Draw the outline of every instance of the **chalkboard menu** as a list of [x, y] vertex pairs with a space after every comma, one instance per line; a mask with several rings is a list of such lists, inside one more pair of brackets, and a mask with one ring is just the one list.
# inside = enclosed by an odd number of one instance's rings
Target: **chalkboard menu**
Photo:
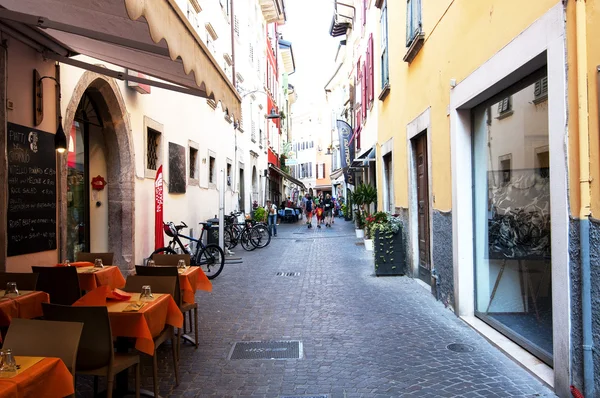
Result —
[[12, 256], [56, 249], [56, 158], [53, 134], [34, 129], [24, 126], [8, 123], [7, 128], [8, 182], [8, 199], [7, 228], [8, 242], [7, 255]]

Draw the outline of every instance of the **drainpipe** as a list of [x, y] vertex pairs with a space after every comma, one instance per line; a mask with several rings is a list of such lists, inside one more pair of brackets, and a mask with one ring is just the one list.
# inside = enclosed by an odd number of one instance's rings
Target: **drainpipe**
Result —
[[580, 244], [581, 276], [582, 284], [581, 288], [582, 310], [583, 357], [584, 391], [585, 397], [594, 397], [594, 373], [593, 350], [591, 293], [590, 246], [589, 236], [591, 205], [590, 193], [589, 142], [587, 72], [586, 0], [576, 0], [576, 32], [577, 68], [578, 112], [579, 147], [580, 209], [579, 213], [580, 223]]

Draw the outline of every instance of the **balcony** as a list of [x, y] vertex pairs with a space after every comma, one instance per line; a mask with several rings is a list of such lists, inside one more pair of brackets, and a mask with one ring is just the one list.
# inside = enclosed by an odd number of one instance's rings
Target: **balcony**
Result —
[[281, 24], [285, 23], [285, 9], [283, 4], [283, 0], [259, 0], [259, 4], [260, 4], [263, 15], [267, 23], [274, 23]]

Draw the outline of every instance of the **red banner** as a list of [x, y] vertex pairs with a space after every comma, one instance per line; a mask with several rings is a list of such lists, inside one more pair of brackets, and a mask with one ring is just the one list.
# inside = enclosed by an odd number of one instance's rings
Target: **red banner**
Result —
[[156, 175], [155, 184], [155, 250], [164, 246], [163, 221], [163, 177], [162, 164], [157, 171]]

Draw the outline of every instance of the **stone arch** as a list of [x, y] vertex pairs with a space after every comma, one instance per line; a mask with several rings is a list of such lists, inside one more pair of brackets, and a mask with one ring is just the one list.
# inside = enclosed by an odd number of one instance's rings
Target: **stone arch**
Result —
[[[108, 238], [109, 250], [114, 252], [114, 265], [118, 265], [125, 274], [134, 269], [135, 231], [135, 203], [134, 199], [135, 179], [134, 151], [129, 116], [120, 90], [115, 80], [103, 75], [87, 71], [82, 75], [73, 92], [65, 113], [64, 122], [64, 130], [69, 131], [74, 119], [76, 110], [83, 96], [86, 92], [94, 102], [99, 116], [103, 123], [102, 131], [107, 151], [107, 181], [109, 185], [108, 194]], [[62, 157], [60, 166], [61, 172], [61, 192], [66, 192], [67, 185], [66, 174], [66, 157]], [[66, 254], [66, 231], [61, 231], [61, 245], [62, 259]], [[61, 222], [66, 225], [66, 201], [62, 200], [61, 205]]]

